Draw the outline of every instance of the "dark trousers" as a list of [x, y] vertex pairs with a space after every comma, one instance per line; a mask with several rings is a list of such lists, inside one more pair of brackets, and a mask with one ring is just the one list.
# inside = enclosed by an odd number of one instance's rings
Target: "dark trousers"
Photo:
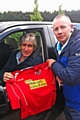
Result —
[[80, 120], [80, 112], [74, 109], [67, 106], [65, 106], [64, 112], [66, 120]]

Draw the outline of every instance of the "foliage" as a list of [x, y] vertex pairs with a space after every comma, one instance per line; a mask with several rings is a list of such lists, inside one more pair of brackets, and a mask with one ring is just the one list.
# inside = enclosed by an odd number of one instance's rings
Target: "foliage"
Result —
[[31, 15], [30, 16], [31, 21], [42, 21], [43, 19], [43, 18], [38, 10], [38, 0], [34, 0], [35, 7], [33, 11], [33, 14]]
[[[18, 49], [20, 45], [19, 40], [23, 33], [24, 32], [19, 32], [11, 34], [8, 36], [9, 37], [5, 39], [12, 38], [14, 38], [16, 41], [18, 45]], [[6, 43], [6, 40], [5, 41]]]
[[62, 9], [62, 5], [59, 6], [58, 14], [65, 14], [65, 13]]
[[[0, 11], [0, 22], [7, 21], [31, 21], [30, 16], [30, 15], [34, 13], [32, 12], [26, 12], [24, 13], [20, 11], [21, 12], [14, 12], [11, 11], [2, 13]], [[58, 11], [55, 10], [55, 11], [51, 13], [52, 12], [47, 11], [41, 12], [40, 13], [43, 19], [43, 21], [53, 21], [54, 18], [57, 14], [58, 16]], [[76, 11], [72, 10], [73, 11], [64, 11], [66, 15], [67, 15], [71, 18], [72, 22], [76, 22], [80, 23], [80, 10]]]

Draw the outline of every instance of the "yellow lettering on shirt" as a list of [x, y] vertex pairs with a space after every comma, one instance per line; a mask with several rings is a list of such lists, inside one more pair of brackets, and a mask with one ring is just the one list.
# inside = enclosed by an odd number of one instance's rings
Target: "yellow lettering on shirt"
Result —
[[42, 87], [47, 86], [46, 80], [45, 79], [41, 79], [33, 81], [32, 79], [28, 79], [30, 80], [25, 80], [25, 83], [28, 84], [29, 84], [31, 90], [34, 89]]

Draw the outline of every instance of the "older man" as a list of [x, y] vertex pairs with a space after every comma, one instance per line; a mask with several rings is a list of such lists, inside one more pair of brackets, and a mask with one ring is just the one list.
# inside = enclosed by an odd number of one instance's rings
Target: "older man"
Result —
[[42, 57], [38, 54], [40, 53], [36, 53], [36, 49], [35, 51], [37, 44], [35, 34], [31, 33], [27, 33], [23, 35], [20, 40], [20, 50], [17, 50], [12, 53], [7, 63], [0, 73], [0, 80], [2, 80], [3, 85], [5, 81], [6, 83], [8, 79], [9, 81], [9, 79], [14, 77], [11, 73], [12, 71], [21, 69], [32, 66], [42, 63]]

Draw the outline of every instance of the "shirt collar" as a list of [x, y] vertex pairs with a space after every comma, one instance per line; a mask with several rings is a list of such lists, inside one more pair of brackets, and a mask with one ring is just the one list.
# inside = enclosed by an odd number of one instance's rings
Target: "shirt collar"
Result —
[[[22, 54], [20, 50], [16, 55], [17, 64], [20, 64], [21, 62], [19, 60]], [[26, 59], [25, 57], [23, 61], [28, 58], [26, 56]]]

